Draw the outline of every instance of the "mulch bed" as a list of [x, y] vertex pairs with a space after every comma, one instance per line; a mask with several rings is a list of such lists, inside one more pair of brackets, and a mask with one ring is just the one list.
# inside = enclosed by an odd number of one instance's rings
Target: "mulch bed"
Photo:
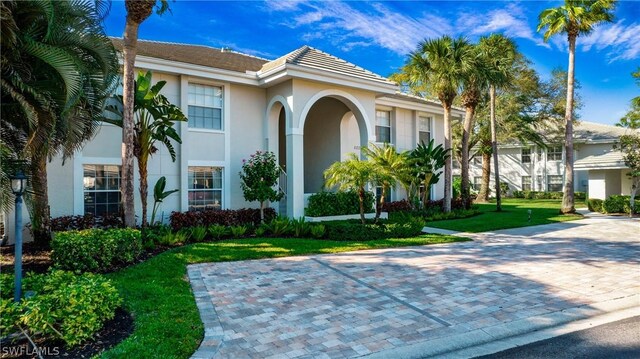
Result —
[[[43, 358], [90, 358], [100, 353], [113, 347], [128, 337], [134, 331], [134, 321], [132, 316], [127, 312], [118, 308], [113, 319], [105, 323], [102, 329], [94, 336], [93, 340], [72, 348], [65, 348], [63, 342], [55, 341], [34, 340]], [[33, 358], [38, 358], [37, 352], [33, 347], [25, 338], [14, 343], [3, 343], [0, 358], [18, 358], [22, 359]]]

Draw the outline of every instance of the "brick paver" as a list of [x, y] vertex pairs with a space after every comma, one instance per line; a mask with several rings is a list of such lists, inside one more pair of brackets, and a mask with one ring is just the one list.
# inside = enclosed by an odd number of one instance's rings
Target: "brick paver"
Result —
[[296, 358], [300, 357], [339, 358], [356, 357], [413, 344], [419, 342], [480, 329], [488, 331], [494, 326], [582, 306], [586, 308], [595, 303], [640, 294], [640, 222], [626, 219], [591, 218], [580, 221], [473, 235], [474, 242], [353, 252], [338, 254], [236, 262], [209, 263], [189, 266], [189, 273], [206, 330], [205, 339], [194, 357], [239, 358]]

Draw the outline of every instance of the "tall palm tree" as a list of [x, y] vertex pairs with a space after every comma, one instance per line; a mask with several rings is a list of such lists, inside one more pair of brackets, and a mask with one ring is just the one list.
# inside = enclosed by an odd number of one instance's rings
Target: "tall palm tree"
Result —
[[376, 168], [370, 161], [360, 159], [355, 153], [350, 153], [346, 160], [332, 164], [324, 173], [325, 180], [325, 184], [330, 187], [336, 186], [340, 190], [353, 190], [357, 191], [359, 197], [360, 215], [362, 224], [366, 224], [364, 213], [365, 213], [364, 202], [366, 191], [366, 187], [375, 180]]
[[392, 146], [387, 143], [380, 147], [372, 143], [368, 147], [363, 149], [363, 153], [367, 156], [368, 160], [372, 162], [375, 167], [376, 178], [375, 181], [377, 185], [381, 187], [381, 195], [376, 207], [376, 214], [375, 221], [378, 221], [383, 207], [386, 195], [390, 189], [396, 186], [396, 184], [406, 178], [409, 172], [408, 157], [406, 152], [399, 152]]
[[94, 135], [104, 107], [104, 102], [115, 88], [118, 68], [116, 53], [102, 26], [102, 21], [108, 9], [103, 2], [47, 1], [34, 2], [2, 1], [2, 43], [3, 49], [1, 57], [2, 73], [1, 84], [2, 90], [1, 109], [2, 139], [14, 152], [14, 157], [28, 159], [31, 188], [31, 225], [37, 240], [49, 238], [49, 211], [46, 164], [48, 159], [61, 153], [65, 159], [70, 156]]
[[[124, 0], [127, 13], [123, 41], [123, 119], [122, 158], [121, 193], [125, 225], [129, 227], [135, 227], [134, 186], [133, 164], [134, 152], [134, 121], [134, 103], [135, 85], [134, 68], [137, 51], [138, 30], [141, 23], [145, 21], [152, 13], [157, 4], [158, 0]], [[160, 2], [156, 10], [157, 14], [162, 14], [169, 9], [168, 0], [159, 0]]]
[[[160, 91], [166, 85], [166, 81], [160, 81], [152, 86], [152, 74], [149, 70], [146, 74], [139, 73], [135, 83], [134, 106], [134, 111], [136, 119], [134, 127], [134, 155], [138, 161], [139, 181], [139, 189], [142, 207], [142, 227], [147, 226], [148, 173], [147, 169], [149, 157], [157, 152], [156, 142], [161, 142], [167, 149], [173, 162], [176, 160], [176, 153], [171, 140], [181, 144], [181, 139], [173, 126], [176, 121], [187, 121], [186, 117], [178, 106], [173, 105]], [[107, 110], [117, 117], [113, 119], [106, 119], [103, 121], [122, 127], [123, 125], [123, 96], [115, 96], [117, 104], [108, 106]]]
[[472, 45], [472, 49], [469, 53], [470, 58], [467, 60], [472, 64], [463, 77], [463, 89], [461, 95], [462, 103], [465, 109], [465, 116], [462, 127], [461, 146], [461, 196], [465, 207], [470, 204], [470, 193], [469, 164], [470, 158], [469, 154], [471, 133], [474, 125], [476, 110], [482, 98], [483, 94], [488, 87], [488, 81], [490, 74], [485, 57], [480, 47], [476, 45]]
[[545, 10], [540, 13], [538, 31], [544, 31], [544, 40], [548, 41], [552, 36], [562, 33], [567, 35], [569, 46], [569, 58], [567, 82], [567, 97], [565, 113], [565, 170], [564, 175], [565, 179], [561, 213], [575, 213], [574, 201], [573, 170], [573, 114], [575, 66], [575, 54], [576, 40], [579, 35], [590, 33], [597, 24], [604, 22], [612, 22], [614, 17], [612, 12], [615, 6], [616, 0], [565, 0], [565, 5]]
[[[440, 38], [422, 41], [414, 52], [410, 54], [409, 62], [403, 69], [407, 74], [410, 81], [415, 86], [422, 84], [427, 84], [433, 94], [437, 96], [441, 103], [444, 111], [444, 150], [451, 150], [451, 108], [461, 86], [463, 77], [472, 65], [469, 61], [471, 49], [469, 42], [463, 38], [453, 39], [447, 35]], [[451, 156], [445, 161], [444, 178], [444, 211], [448, 213], [451, 209], [452, 171], [452, 165]]]
[[428, 144], [421, 142], [415, 149], [410, 152], [409, 156], [412, 168], [414, 174], [413, 178], [419, 183], [424, 186], [424, 191], [421, 200], [425, 209], [430, 197], [430, 186], [438, 182], [442, 169], [450, 159], [451, 149], [447, 149], [440, 145], [435, 146], [435, 142], [432, 138]]
[[510, 39], [500, 34], [493, 34], [488, 37], [481, 38], [479, 42], [479, 47], [485, 59], [487, 59], [489, 85], [490, 107], [490, 125], [492, 152], [494, 165], [495, 193], [496, 197], [496, 210], [501, 212], [501, 193], [498, 157], [496, 117], [496, 89], [507, 85], [512, 81], [514, 72], [514, 65], [517, 51], [515, 43]]

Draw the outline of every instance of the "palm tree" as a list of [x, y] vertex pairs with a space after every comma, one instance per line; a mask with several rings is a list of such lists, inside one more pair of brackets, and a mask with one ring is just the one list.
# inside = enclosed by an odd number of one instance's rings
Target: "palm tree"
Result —
[[[161, 142], [167, 149], [173, 161], [176, 161], [176, 153], [171, 140], [181, 144], [181, 139], [173, 126], [176, 121], [186, 121], [187, 119], [180, 108], [170, 103], [160, 92], [167, 82], [162, 80], [152, 86], [152, 74], [149, 70], [146, 74], [139, 73], [135, 82], [134, 111], [136, 118], [134, 129], [134, 156], [137, 158], [140, 184], [139, 189], [142, 206], [142, 227], [147, 226], [147, 218], [148, 174], [147, 167], [150, 156], [157, 152], [156, 142]], [[103, 121], [122, 127], [123, 123], [123, 96], [115, 96], [117, 104], [108, 106], [106, 110], [116, 115], [116, 119], [107, 119]]]
[[115, 88], [118, 68], [116, 53], [111, 42], [102, 29], [102, 21], [108, 9], [101, 3], [62, 1], [48, 1], [34, 2], [3, 1], [1, 6], [2, 14], [2, 97], [1, 115], [2, 141], [10, 145], [14, 157], [28, 160], [31, 189], [31, 224], [37, 241], [49, 239], [49, 212], [46, 163], [48, 159], [60, 153], [65, 160], [94, 135], [104, 107], [104, 102]]
[[469, 61], [472, 65], [464, 75], [463, 80], [463, 90], [461, 94], [462, 103], [465, 109], [465, 116], [462, 127], [461, 146], [461, 195], [463, 204], [466, 208], [471, 202], [470, 197], [469, 163], [470, 159], [469, 153], [471, 132], [474, 127], [474, 121], [477, 108], [482, 98], [482, 95], [488, 86], [488, 79], [490, 75], [486, 60], [483, 55], [479, 46], [472, 45], [473, 51], [469, 52], [470, 57]]
[[[444, 149], [448, 151], [451, 147], [451, 110], [453, 102], [457, 95], [464, 75], [471, 66], [469, 53], [472, 51], [469, 42], [463, 38], [453, 39], [447, 35], [440, 38], [422, 41], [411, 55], [408, 63], [403, 69], [407, 74], [410, 81], [414, 86], [418, 87], [422, 84], [427, 84], [433, 94], [437, 96], [441, 103], [444, 111]], [[445, 178], [444, 211], [448, 213], [451, 209], [452, 162], [450, 156], [445, 160], [444, 172]]]
[[562, 33], [566, 34], [569, 42], [569, 58], [567, 82], [567, 97], [565, 113], [565, 179], [561, 213], [575, 213], [574, 201], [573, 170], [573, 113], [575, 66], [575, 54], [576, 40], [579, 35], [590, 33], [597, 24], [604, 22], [612, 22], [614, 17], [612, 11], [615, 6], [616, 0], [598, 0], [594, 1], [584, 0], [565, 0], [565, 5], [556, 8], [546, 9], [540, 13], [538, 31], [544, 31], [544, 40], [548, 41], [552, 36]]
[[479, 46], [485, 59], [487, 59], [489, 84], [490, 106], [490, 125], [492, 152], [494, 164], [495, 192], [496, 196], [496, 210], [501, 212], [501, 192], [498, 159], [497, 134], [496, 121], [496, 88], [507, 85], [512, 81], [515, 59], [517, 51], [515, 43], [510, 39], [500, 34], [493, 34], [488, 37], [484, 37], [480, 39]]
[[408, 157], [406, 152], [399, 153], [394, 147], [385, 142], [382, 147], [371, 143], [369, 147], [363, 149], [363, 153], [367, 156], [368, 160], [372, 162], [375, 167], [375, 183], [382, 188], [380, 199], [376, 206], [376, 214], [375, 221], [377, 222], [383, 208], [386, 194], [388, 190], [396, 186], [396, 184], [406, 177], [409, 170], [408, 161]]
[[414, 175], [413, 178], [419, 183], [424, 186], [424, 190], [422, 198], [423, 208], [426, 208], [430, 197], [430, 185], [437, 183], [442, 172], [441, 170], [450, 159], [451, 149], [447, 149], [440, 145], [435, 146], [435, 142], [432, 138], [428, 144], [421, 142], [415, 149], [410, 152], [409, 156]]
[[[135, 87], [134, 68], [137, 51], [138, 30], [141, 23], [149, 17], [156, 6], [157, 0], [124, 0], [127, 13], [123, 41], [123, 121], [122, 158], [121, 193], [125, 225], [129, 227], [135, 227], [134, 187], [133, 163], [134, 153], [134, 101]], [[170, 9], [167, 0], [161, 0], [155, 12], [161, 14]]]
[[338, 186], [338, 190], [353, 190], [357, 191], [359, 197], [360, 213], [361, 222], [365, 225], [365, 214], [364, 202], [366, 191], [366, 187], [375, 180], [375, 176], [376, 168], [371, 161], [362, 160], [354, 153], [350, 153], [346, 160], [332, 164], [324, 173], [325, 180], [325, 184], [330, 187]]

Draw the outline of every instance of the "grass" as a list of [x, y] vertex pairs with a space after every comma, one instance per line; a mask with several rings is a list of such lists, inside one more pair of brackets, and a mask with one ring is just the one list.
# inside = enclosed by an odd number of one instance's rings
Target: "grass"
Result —
[[[557, 200], [536, 200], [514, 199], [504, 199], [502, 205], [502, 212], [496, 212], [496, 203], [478, 204], [481, 214], [468, 218], [453, 220], [448, 220], [429, 222], [426, 226], [444, 229], [465, 232], [481, 232], [553, 223], [575, 220], [584, 218], [579, 214], [565, 215], [559, 214], [561, 201]], [[531, 221], [528, 220], [528, 210], [532, 210]]]
[[364, 242], [345, 242], [303, 239], [285, 239], [277, 238], [230, 240], [217, 242], [193, 244], [167, 251], [143, 263], [109, 275], [124, 298], [126, 309], [134, 315], [135, 329], [132, 335], [112, 349], [102, 354], [102, 358], [187, 358], [196, 350], [203, 337], [203, 328], [186, 273], [186, 266], [193, 263], [231, 261], [313, 254], [330, 253], [369, 249], [445, 243], [469, 240], [458, 237], [434, 235], [423, 235], [412, 238], [379, 240]]

